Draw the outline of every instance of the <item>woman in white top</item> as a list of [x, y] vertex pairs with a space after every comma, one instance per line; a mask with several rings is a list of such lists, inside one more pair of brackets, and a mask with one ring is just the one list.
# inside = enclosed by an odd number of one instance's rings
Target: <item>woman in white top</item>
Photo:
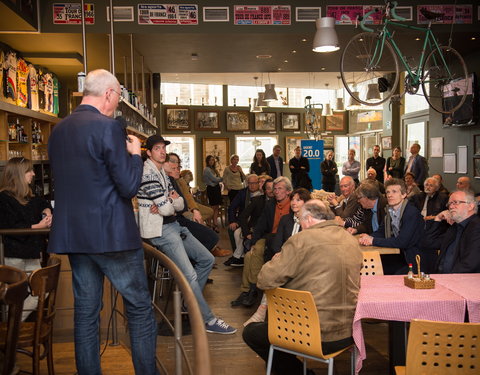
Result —
[[218, 233], [217, 223], [218, 217], [219, 207], [222, 203], [222, 199], [220, 183], [222, 180], [216, 167], [216, 160], [214, 156], [208, 155], [206, 158], [206, 166], [203, 172], [203, 181], [206, 186], [207, 191], [207, 195], [209, 204], [213, 210], [213, 222], [212, 229]]
[[230, 165], [224, 170], [223, 177], [223, 182], [226, 189], [228, 189], [228, 193], [229, 201], [232, 202], [235, 197], [240, 190], [244, 188], [243, 182], [246, 178], [240, 165], [238, 165], [239, 160], [239, 156], [234, 154], [230, 158]]

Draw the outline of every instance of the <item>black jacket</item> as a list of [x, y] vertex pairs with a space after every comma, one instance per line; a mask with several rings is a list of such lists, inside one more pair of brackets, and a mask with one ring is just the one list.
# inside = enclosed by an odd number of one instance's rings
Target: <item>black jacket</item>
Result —
[[270, 168], [270, 176], [274, 179], [278, 177], [283, 176], [283, 160], [280, 156], [278, 159], [279, 159], [279, 165], [281, 174], [279, 175], [277, 175], [277, 171], [275, 163], [274, 157], [275, 156], [271, 155], [266, 159], [269, 164]]
[[264, 209], [266, 201], [267, 202], [265, 194], [252, 198], [250, 202], [244, 210], [240, 213], [238, 222], [241, 228], [242, 232], [244, 238], [252, 232], [253, 228], [256, 224]]

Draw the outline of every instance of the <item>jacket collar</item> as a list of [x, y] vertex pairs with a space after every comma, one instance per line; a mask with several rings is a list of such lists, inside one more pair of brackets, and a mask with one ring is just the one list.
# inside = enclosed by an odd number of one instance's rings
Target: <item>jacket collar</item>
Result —
[[314, 225], [307, 229], [305, 230], [315, 229], [315, 228], [334, 227], [339, 227], [340, 225], [334, 220], [327, 220], [322, 222], [321, 222]]
[[95, 107], [91, 105], [87, 104], [83, 104], [79, 105], [74, 111], [77, 112], [87, 111], [94, 112], [101, 114], [101, 112]]

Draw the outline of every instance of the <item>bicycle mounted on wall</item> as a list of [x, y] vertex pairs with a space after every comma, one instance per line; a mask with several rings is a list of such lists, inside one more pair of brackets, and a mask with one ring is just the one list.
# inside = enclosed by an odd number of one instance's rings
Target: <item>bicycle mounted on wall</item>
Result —
[[[377, 8], [365, 14], [360, 21], [360, 26], [365, 32], [355, 35], [347, 44], [342, 55], [340, 65], [341, 79], [346, 89], [354, 99], [365, 105], [374, 106], [385, 102], [399, 100], [405, 93], [416, 94], [421, 86], [426, 100], [432, 109], [441, 113], [453, 113], [461, 107], [465, 100], [469, 86], [467, 68], [461, 55], [451, 45], [451, 33], [448, 46], [440, 46], [431, 28], [431, 24], [434, 19], [444, 16], [443, 14], [431, 12], [425, 9], [420, 10], [423, 16], [429, 20], [428, 27], [417, 27], [397, 22], [407, 20], [397, 15], [395, 10], [397, 2], [386, 1], [383, 18], [383, 25], [378, 31], [364, 25], [372, 14], [383, 11]], [[395, 31], [391, 31], [391, 27], [396, 27], [424, 32], [423, 47], [418, 60], [418, 67], [411, 66], [394, 40]], [[405, 70], [405, 92], [396, 94], [401, 68]]]

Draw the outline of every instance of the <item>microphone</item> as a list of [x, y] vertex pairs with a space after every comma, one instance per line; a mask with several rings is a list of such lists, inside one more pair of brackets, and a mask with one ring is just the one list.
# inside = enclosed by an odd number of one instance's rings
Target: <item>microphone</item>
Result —
[[125, 134], [125, 137], [128, 142], [131, 142], [130, 138], [128, 136], [127, 130], [126, 130], [128, 125], [126, 120], [121, 116], [118, 116], [114, 118], [118, 123], [119, 125], [123, 130]]

